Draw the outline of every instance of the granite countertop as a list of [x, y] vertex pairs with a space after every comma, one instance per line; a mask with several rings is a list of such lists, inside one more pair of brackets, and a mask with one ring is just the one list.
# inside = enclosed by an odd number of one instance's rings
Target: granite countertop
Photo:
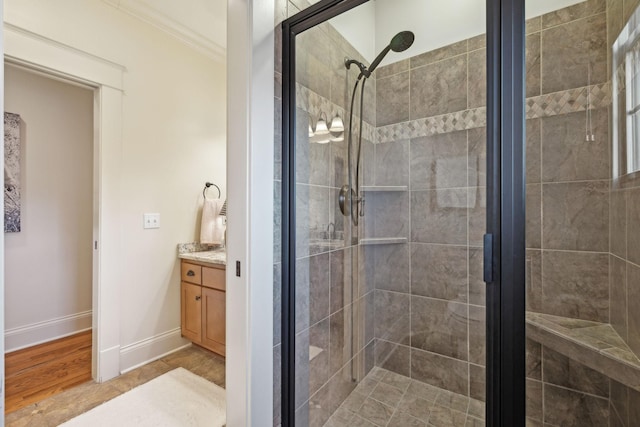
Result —
[[211, 248], [201, 247], [196, 244], [180, 244], [178, 247], [178, 258], [188, 260], [211, 264], [222, 265], [226, 265], [226, 249], [218, 247], [216, 248]]

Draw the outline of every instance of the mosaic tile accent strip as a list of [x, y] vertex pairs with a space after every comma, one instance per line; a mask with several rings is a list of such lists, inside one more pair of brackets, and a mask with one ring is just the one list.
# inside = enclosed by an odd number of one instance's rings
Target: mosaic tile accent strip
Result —
[[466, 110], [437, 116], [400, 123], [377, 128], [376, 143], [382, 143], [431, 135], [461, 131], [486, 126], [486, 107], [481, 107], [474, 109]]
[[[383, 143], [457, 131], [462, 131], [486, 126], [486, 107], [481, 107], [442, 115], [399, 123], [377, 128], [376, 143]], [[600, 108], [609, 106], [612, 102], [611, 91], [611, 84], [607, 83], [563, 91], [530, 98], [527, 99], [526, 112], [527, 119], [546, 117], [587, 110], [587, 93], [591, 92], [591, 108]]]
[[[462, 131], [486, 126], [486, 106], [437, 116], [419, 119], [376, 128], [372, 125], [366, 122], [362, 125], [364, 129], [363, 138], [376, 143], [383, 143], [458, 131]], [[526, 101], [526, 118], [530, 119], [560, 115], [587, 110], [587, 94], [591, 93], [591, 108], [603, 108], [612, 104], [611, 82], [567, 90], [529, 98]], [[327, 114], [329, 119], [338, 114], [344, 118], [346, 113], [344, 109], [305, 87], [298, 84], [296, 88], [296, 94], [297, 106], [307, 112], [312, 116], [317, 117], [322, 113]], [[624, 82], [624, 70], [621, 78], [619, 69], [618, 80]], [[354, 132], [358, 131], [357, 121], [354, 125]]]
[[587, 98], [590, 91], [591, 96], [591, 108], [599, 108], [608, 106], [612, 103], [611, 86], [607, 81], [607, 83], [557, 92], [527, 99], [526, 116], [529, 119], [559, 115], [587, 110]]

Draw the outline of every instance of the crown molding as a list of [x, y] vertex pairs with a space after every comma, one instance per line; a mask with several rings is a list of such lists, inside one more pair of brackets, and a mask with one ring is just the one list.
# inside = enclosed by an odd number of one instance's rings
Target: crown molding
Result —
[[138, 0], [102, 0], [106, 3], [132, 16], [153, 26], [178, 39], [183, 43], [218, 62], [224, 63], [226, 60], [226, 48], [219, 44], [186, 26], [179, 23], [170, 17]]

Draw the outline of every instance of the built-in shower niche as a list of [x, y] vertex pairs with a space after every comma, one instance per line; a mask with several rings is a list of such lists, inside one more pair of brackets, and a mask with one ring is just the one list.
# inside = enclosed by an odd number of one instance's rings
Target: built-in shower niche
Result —
[[364, 245], [399, 244], [408, 242], [409, 234], [409, 195], [408, 186], [364, 186], [360, 189], [365, 202], [365, 231], [360, 243]]

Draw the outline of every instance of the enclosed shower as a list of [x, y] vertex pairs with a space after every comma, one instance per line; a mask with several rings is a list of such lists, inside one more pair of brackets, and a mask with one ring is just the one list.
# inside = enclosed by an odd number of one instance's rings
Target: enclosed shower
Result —
[[[502, 172], [499, 160], [507, 151], [495, 151], [497, 120], [491, 114], [506, 80], [493, 80], [497, 45], [487, 42], [485, 1], [454, 2], [377, 0], [332, 2], [342, 12], [334, 16], [319, 4], [288, 1], [285, 15], [309, 12], [310, 28], [282, 34], [283, 39], [296, 42], [275, 76], [285, 89], [275, 105], [283, 105], [283, 144], [276, 169], [276, 204], [282, 207], [282, 258], [275, 263], [275, 282], [282, 293], [282, 310], [276, 312], [274, 427], [285, 419], [297, 426], [485, 426], [490, 392], [499, 384], [491, 355], [502, 358], [493, 339], [492, 257], [489, 225], [495, 220], [495, 207], [514, 202], [505, 191], [520, 191], [527, 204], [514, 211], [514, 229], [524, 247], [505, 256], [518, 259], [522, 266], [499, 286], [518, 286], [521, 277], [522, 306], [522, 372], [514, 395], [523, 396], [521, 409], [527, 426], [640, 426], [640, 317], [633, 308], [640, 302], [640, 118], [640, 13], [637, 0], [583, 0], [527, 1], [522, 60], [525, 74], [522, 104], [508, 112], [523, 115], [524, 135], [515, 134], [512, 148], [523, 150], [524, 161], [511, 163], [522, 181], [513, 180], [516, 190], [496, 187]], [[287, 361], [295, 367], [295, 376], [286, 378]], [[311, 136], [326, 126], [326, 138]], [[281, 319], [294, 312], [287, 329]], [[287, 415], [280, 412], [286, 400]]]

